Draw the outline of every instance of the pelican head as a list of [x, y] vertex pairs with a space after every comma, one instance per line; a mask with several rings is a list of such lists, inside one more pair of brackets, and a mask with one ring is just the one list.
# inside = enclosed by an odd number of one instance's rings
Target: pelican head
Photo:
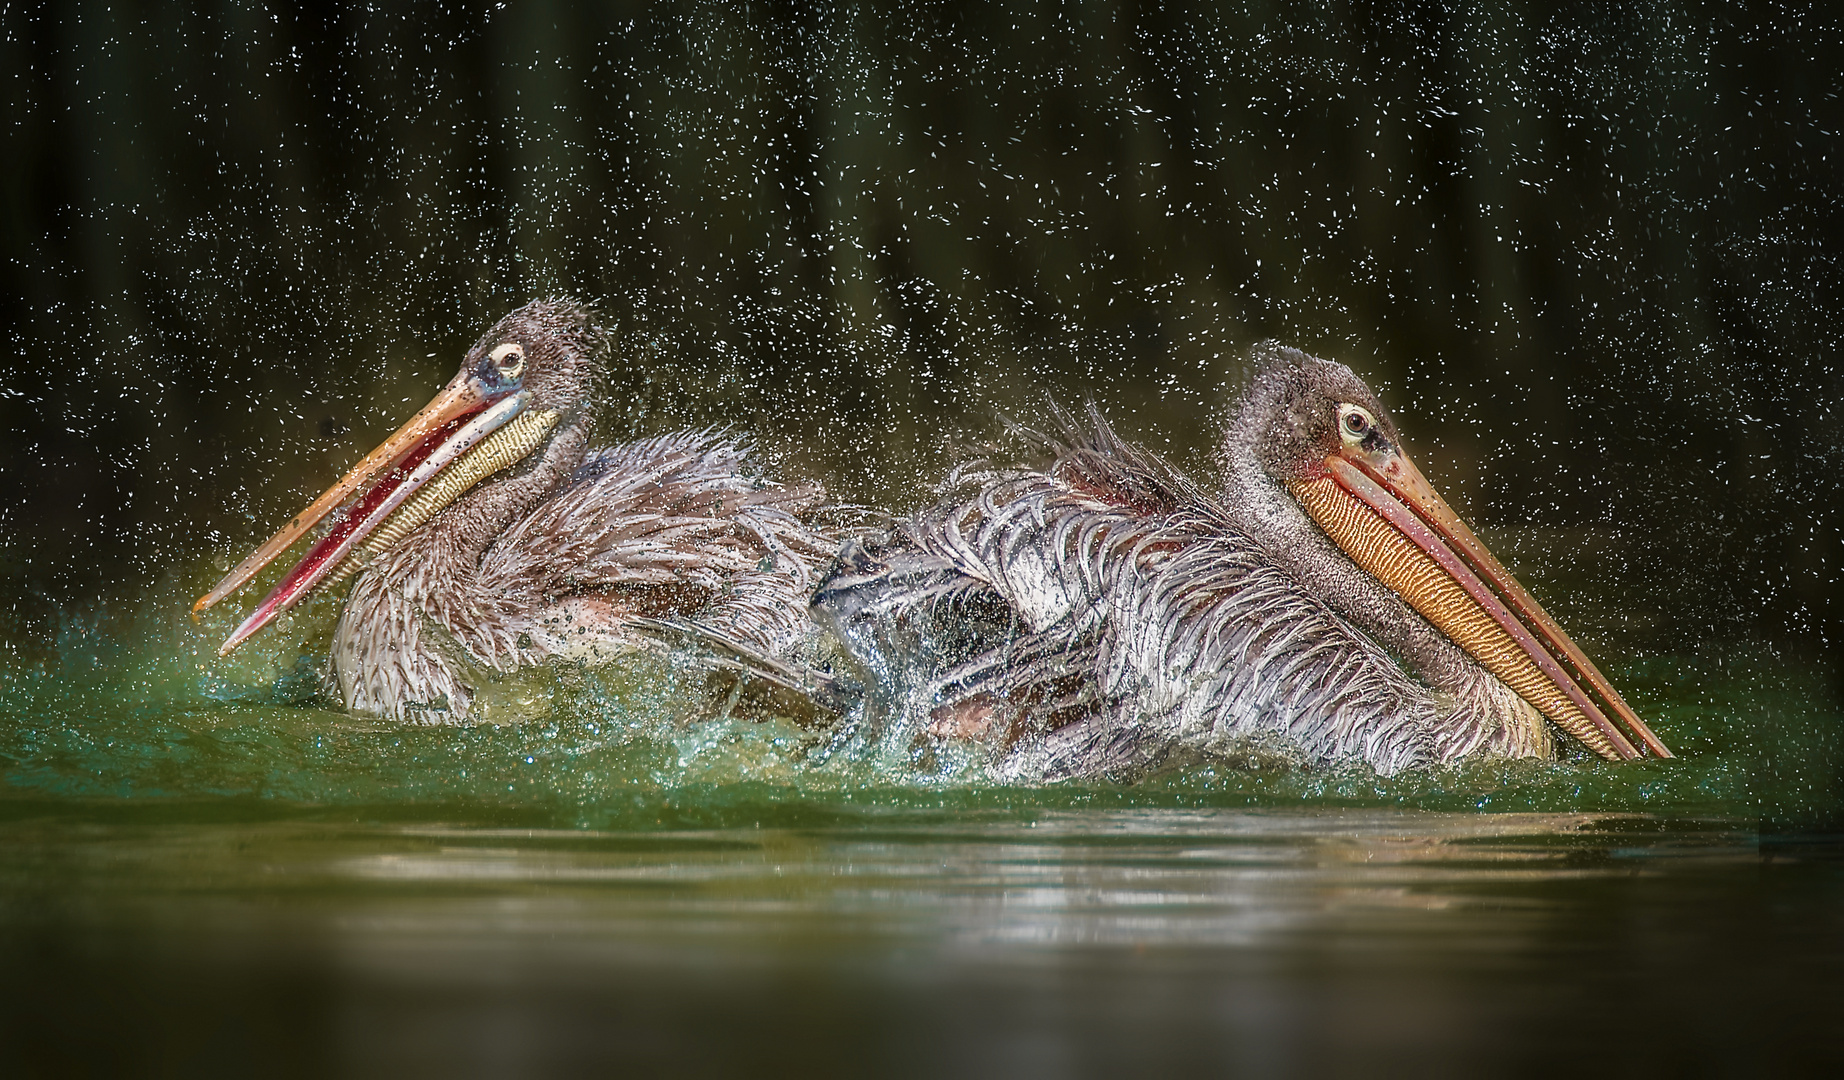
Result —
[[1672, 756], [1586, 656], [1431, 487], [1403, 447], [1395, 422], [1363, 381], [1346, 366], [1275, 345], [1258, 352], [1260, 366], [1226, 435], [1222, 453], [1227, 468], [1248, 460], [1291, 495], [1310, 519], [1359, 569], [1397, 593], [1418, 614], [1558, 726], [1606, 758], [1620, 760], [1640, 757], [1635, 740], [1659, 757]]
[[224, 656], [317, 588], [340, 582], [485, 478], [512, 467], [542, 447], [558, 425], [575, 419], [586, 409], [606, 341], [587, 308], [569, 299], [535, 301], [504, 317], [469, 350], [457, 374], [428, 404], [235, 568], [193, 606], [194, 616], [236, 591], [329, 515], [333, 522], [299, 561], [218, 650]]

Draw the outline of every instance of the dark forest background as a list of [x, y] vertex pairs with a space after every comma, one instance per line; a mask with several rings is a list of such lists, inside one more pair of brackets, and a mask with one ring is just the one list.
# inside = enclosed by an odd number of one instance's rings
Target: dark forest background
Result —
[[753, 432], [782, 472], [818, 474], [844, 499], [913, 507], [948, 462], [998, 431], [996, 415], [1038, 416], [1045, 394], [1096, 400], [1127, 430], [1198, 469], [1252, 342], [1273, 337], [1349, 362], [1383, 391], [1431, 478], [1491, 535], [1591, 648], [1685, 654], [1745, 648], [1821, 659], [1838, 635], [1844, 295], [1839, 18], [1816, 8], [1685, 4], [659, 3], [378, 3], [363, 5], [7, 4], [0, 50], [0, 327], [13, 359], [0, 381], [0, 628], [16, 655], [49, 641], [73, 613], [133, 605], [162, 579], [209, 580], [427, 398], [486, 325], [532, 296], [566, 291], [595, 301], [621, 341], [603, 424], [608, 437], [722, 421]]

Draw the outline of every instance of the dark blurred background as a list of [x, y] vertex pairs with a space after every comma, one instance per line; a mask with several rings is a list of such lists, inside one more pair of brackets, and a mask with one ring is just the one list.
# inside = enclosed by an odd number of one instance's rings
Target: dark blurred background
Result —
[[1843, 301], [1838, 15], [1789, 5], [942, 3], [510, 3], [482, 7], [380, 1], [364, 5], [71, 3], [4, 8], [0, 324], [16, 359], [0, 383], [0, 629], [15, 655], [40, 647], [73, 611], [131, 604], [165, 574], [202, 580], [247, 549], [430, 395], [485, 326], [529, 297], [566, 291], [596, 302], [622, 343], [609, 383], [608, 437], [718, 420], [755, 432], [781, 471], [821, 475], [843, 499], [914, 506], [953, 456], [977, 450], [1000, 412], [1036, 416], [1045, 392], [1097, 399], [1126, 431], [1199, 468], [1251, 343], [1271, 336], [1350, 363], [1382, 390], [1430, 476], [1549, 593], [1594, 647], [1682, 654], [1747, 648], [1822, 659], [1838, 625]]

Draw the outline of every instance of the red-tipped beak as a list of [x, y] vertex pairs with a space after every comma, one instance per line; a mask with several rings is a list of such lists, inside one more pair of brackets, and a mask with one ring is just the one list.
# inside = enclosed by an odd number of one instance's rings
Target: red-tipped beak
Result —
[[514, 388], [496, 393], [486, 390], [465, 371], [448, 384], [434, 399], [248, 557], [192, 606], [194, 616], [238, 589], [361, 488], [365, 489], [339, 516], [332, 526], [223, 644], [218, 653], [222, 657], [294, 605], [328, 575], [384, 519], [442, 469], [525, 408], [525, 395]]

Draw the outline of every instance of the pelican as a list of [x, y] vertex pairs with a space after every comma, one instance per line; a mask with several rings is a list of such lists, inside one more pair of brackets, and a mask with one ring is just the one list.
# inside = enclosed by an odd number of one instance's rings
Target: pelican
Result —
[[225, 656], [312, 592], [353, 580], [333, 636], [330, 687], [349, 711], [428, 723], [466, 719], [483, 678], [551, 660], [604, 663], [658, 643], [661, 627], [690, 628], [744, 656], [770, 661], [797, 648], [805, 637], [807, 595], [839, 543], [811, 518], [824, 497], [818, 484], [775, 484], [763, 478], [740, 441], [713, 430], [677, 432], [600, 449], [588, 446], [592, 386], [607, 353], [607, 338], [585, 307], [567, 298], [532, 302], [501, 319], [469, 350], [456, 376], [422, 409], [197, 601], [194, 616], [239, 589], [324, 519], [329, 526], [220, 647]]
[[1480, 755], [1551, 757], [1568, 738], [1611, 760], [1671, 755], [1592, 663], [1433, 490], [1404, 450], [1393, 418], [1348, 367], [1271, 343], [1255, 349], [1253, 378], [1226, 426], [1215, 458], [1222, 484], [1209, 491], [1150, 452], [1121, 440], [1091, 405], [1086, 423], [1053, 409], [1061, 430], [1049, 435], [1023, 432], [1050, 463], [1042, 468], [970, 466], [951, 476], [943, 498], [876, 544], [850, 543], [814, 597], [814, 610], [887, 726], [907, 724], [916, 739], [985, 743], [999, 776], [1032, 781], [1082, 777], [1133, 778], [1187, 755], [1261, 760], [1276, 752], [1311, 767], [1361, 761], [1383, 774]]

